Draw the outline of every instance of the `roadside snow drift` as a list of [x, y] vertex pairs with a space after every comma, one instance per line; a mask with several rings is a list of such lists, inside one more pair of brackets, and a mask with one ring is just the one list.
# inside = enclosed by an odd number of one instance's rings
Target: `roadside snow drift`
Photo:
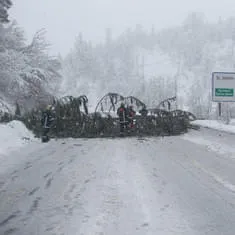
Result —
[[195, 120], [197, 121], [193, 121], [190, 123], [197, 125], [208, 128], [213, 129], [220, 131], [231, 133], [235, 134], [235, 129], [234, 120], [231, 120], [230, 124], [227, 125], [218, 120]]
[[12, 121], [6, 124], [0, 124], [0, 139], [1, 143], [0, 148], [0, 157], [1, 159], [1, 155], [5, 154], [12, 150], [14, 150], [25, 145], [26, 144], [33, 141], [34, 137], [33, 133], [28, 130], [22, 122], [18, 121]]

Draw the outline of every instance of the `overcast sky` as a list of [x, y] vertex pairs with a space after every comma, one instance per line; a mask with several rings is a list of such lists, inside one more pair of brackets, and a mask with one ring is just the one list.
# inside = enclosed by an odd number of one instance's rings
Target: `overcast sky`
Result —
[[28, 39], [32, 38], [32, 36], [38, 29], [47, 28], [47, 38], [53, 45], [52, 50], [54, 53], [61, 52], [62, 55], [65, 55], [73, 45], [74, 39], [79, 32], [83, 32], [84, 38], [96, 42], [104, 41], [104, 33], [106, 28], [112, 28], [114, 36], [118, 35], [128, 27], [135, 27], [136, 24], [142, 24], [146, 29], [150, 29], [153, 24], [157, 30], [166, 27], [180, 24], [186, 18], [187, 14], [193, 11], [204, 12], [208, 20], [213, 21], [217, 20], [219, 17], [226, 18], [235, 14], [235, 0], [155, 0], [13, 0], [14, 5], [10, 12], [11, 16], [24, 28]]

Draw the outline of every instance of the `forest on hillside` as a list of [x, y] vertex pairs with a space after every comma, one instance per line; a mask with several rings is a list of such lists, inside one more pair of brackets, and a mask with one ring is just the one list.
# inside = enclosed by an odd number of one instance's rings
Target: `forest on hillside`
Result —
[[100, 97], [105, 93], [110, 92], [118, 92], [125, 95], [132, 95], [138, 97], [151, 107], [155, 106], [162, 100], [176, 95], [179, 108], [186, 109], [202, 117], [209, 117], [215, 115], [215, 110], [211, 101], [211, 75], [213, 71], [234, 71], [235, 17], [224, 20], [218, 19], [218, 22], [214, 23], [207, 22], [206, 17], [201, 13], [190, 13], [181, 26], [166, 29], [158, 31], [153, 28], [149, 33], [138, 24], [135, 29], [128, 29], [121, 35], [117, 38], [112, 38], [112, 29], [107, 29], [106, 34], [106, 43], [94, 46], [82, 37], [81, 33], [76, 39], [73, 49], [63, 60], [63, 72], [64, 80], [62, 88], [62, 93], [66, 94], [69, 89], [73, 94], [82, 93], [89, 94], [89, 97]]
[[[113, 38], [111, 28], [105, 31], [106, 38], [105, 42], [95, 45], [85, 38], [78, 28], [78, 35], [70, 52], [65, 56], [52, 56], [49, 52], [50, 45], [46, 39], [46, 31], [42, 29], [35, 29], [35, 34], [30, 44], [27, 44], [24, 31], [16, 21], [9, 21], [8, 11], [14, 2], [10, 0], [0, 0], [0, 110], [11, 112], [15, 109], [15, 104], [18, 103], [22, 110], [29, 110], [33, 108], [50, 102], [54, 96], [60, 97], [70, 95], [77, 97], [85, 94], [89, 100], [90, 107], [94, 108], [100, 98], [108, 92], [115, 92], [125, 96], [136, 96], [150, 107], [155, 107], [160, 101], [169, 97], [176, 96], [178, 108], [187, 110], [201, 117], [207, 118], [214, 116], [216, 111], [211, 100], [211, 72], [216, 71], [234, 71], [235, 16], [224, 20], [220, 19], [216, 22], [208, 22], [205, 16], [201, 13], [190, 13], [180, 26], [158, 30], [153, 27], [149, 32], [140, 25], [127, 29], [117, 38]], [[233, 112], [232, 103], [229, 109]]]

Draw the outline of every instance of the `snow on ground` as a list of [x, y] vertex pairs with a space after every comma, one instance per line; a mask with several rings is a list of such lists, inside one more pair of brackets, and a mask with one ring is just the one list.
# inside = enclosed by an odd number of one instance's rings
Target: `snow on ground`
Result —
[[190, 134], [186, 134], [180, 138], [187, 140], [196, 144], [205, 146], [208, 151], [212, 151], [217, 153], [220, 154], [229, 154], [230, 156], [231, 157], [235, 159], [235, 147], [230, 145], [223, 142], [221, 144], [221, 139], [216, 136], [213, 138], [208, 139], [208, 137], [202, 136], [194, 136]]
[[6, 124], [0, 124], [0, 139], [1, 143], [0, 148], [0, 158], [11, 151], [18, 149], [20, 147], [25, 146], [25, 144], [29, 143], [36, 140], [35, 139], [33, 133], [28, 130], [22, 122], [18, 121], [12, 121]]
[[38, 149], [42, 148], [40, 141], [40, 139], [36, 139], [31, 131], [28, 130], [22, 122], [18, 121], [12, 121], [6, 124], [0, 124], [0, 158], [1, 162], [0, 167], [0, 175], [12, 168], [14, 168], [19, 165], [28, 157], [26, 153], [25, 155], [20, 154], [22, 151], [27, 152], [29, 156], [32, 156], [32, 152], [36, 152]]
[[[16, 151], [8, 152], [0, 165], [0, 234], [85, 234], [109, 234], [116, 235], [123, 234], [150, 235], [161, 234], [173, 235], [178, 234], [183, 235], [190, 234], [195, 235], [208, 234], [215, 235], [224, 234], [233, 235], [235, 227], [234, 201], [235, 183], [234, 173], [235, 159], [230, 157], [235, 151], [232, 147], [235, 140], [235, 135], [208, 128], [202, 128], [198, 131], [193, 130], [182, 136], [146, 138], [90, 139], [80, 139], [52, 140], [48, 143], [42, 144], [36, 141], [32, 135], [21, 122], [15, 121], [5, 125], [0, 125], [2, 142], [5, 137], [6, 149], [14, 147]], [[219, 152], [215, 153], [215, 149], [209, 149], [210, 144], [227, 151], [226, 146], [231, 148], [230, 153]], [[24, 137], [29, 138], [26, 142]]]
[[204, 127], [214, 129], [220, 131], [228, 132], [229, 133], [234, 133], [235, 135], [235, 121], [233, 118], [228, 125], [223, 123], [222, 121], [218, 120], [197, 120], [192, 122], [192, 124], [194, 124]]
[[191, 132], [180, 137], [183, 138], [181, 139], [187, 140], [196, 144], [200, 145], [205, 146], [208, 151], [212, 151], [216, 153], [217, 154], [225, 155], [228, 157], [235, 159], [235, 147], [233, 141], [234, 137], [231, 137], [231, 135], [235, 134], [235, 121], [233, 120], [232, 119], [229, 125], [224, 124], [222, 121], [216, 120], [197, 120], [192, 122], [192, 123], [200, 126], [202, 128], [201, 129], [198, 135], [198, 133]]
[[[177, 136], [172, 137], [99, 139], [71, 139], [52, 141], [48, 144], [38, 145], [37, 149], [32, 149], [32, 144], [27, 148], [23, 148], [18, 155], [19, 158], [26, 158], [20, 164], [0, 176], [0, 190], [1, 194], [0, 207], [0, 234], [43, 234], [48, 235], [57, 234], [86, 235], [105, 234], [118, 235], [122, 234], [147, 235], [200, 235], [204, 234], [213, 235], [234, 235], [235, 226], [234, 201], [234, 165], [232, 159], [218, 158], [211, 152], [200, 146], [181, 139]], [[209, 129], [202, 129], [203, 135], [211, 135]], [[192, 131], [192, 135], [201, 135], [201, 131]]]

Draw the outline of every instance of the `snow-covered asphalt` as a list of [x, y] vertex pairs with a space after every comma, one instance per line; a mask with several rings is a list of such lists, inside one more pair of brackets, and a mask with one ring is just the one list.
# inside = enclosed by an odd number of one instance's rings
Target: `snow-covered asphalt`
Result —
[[63, 235], [157, 235], [192, 235], [196, 234], [227, 235], [235, 235], [235, 135], [228, 134], [210, 130], [204, 129], [198, 131], [192, 131], [184, 136], [151, 138], [85, 139], [52, 141], [46, 144], [33, 143], [3, 159], [0, 166], [0, 235], [14, 234], [19, 235]]

